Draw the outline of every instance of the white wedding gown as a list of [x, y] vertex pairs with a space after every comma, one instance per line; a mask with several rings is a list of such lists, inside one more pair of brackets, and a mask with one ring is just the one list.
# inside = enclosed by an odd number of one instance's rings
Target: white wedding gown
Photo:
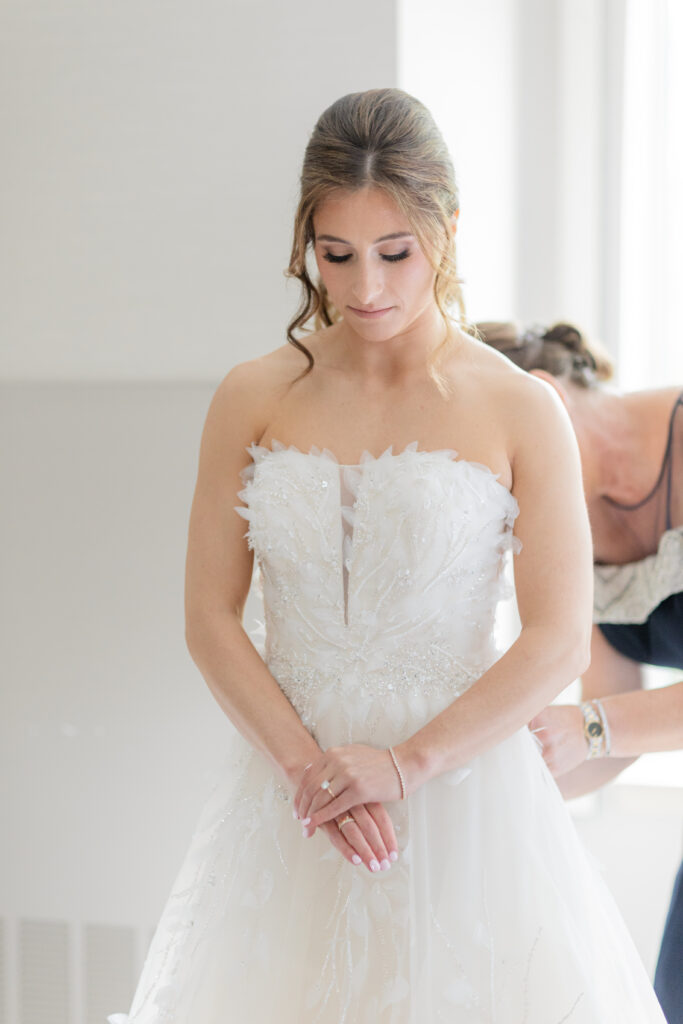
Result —
[[[111, 1015], [113, 1024], [624, 1024], [665, 1024], [639, 957], [612, 900], [576, 836], [570, 815], [526, 727], [459, 770], [436, 777], [404, 801], [387, 805], [395, 826], [401, 856], [389, 871], [373, 874], [344, 860], [321, 831], [304, 840], [287, 792], [276, 782], [266, 760], [236, 736], [237, 754], [222, 772], [204, 809], [154, 936], [129, 1014]], [[505, 551], [522, 547], [511, 531], [519, 509], [515, 498], [489, 468], [460, 459], [454, 450], [419, 451], [416, 442], [398, 454], [364, 455], [359, 466], [342, 466], [328, 450], [302, 451], [273, 442], [272, 448], [252, 445], [238, 511], [248, 520], [248, 540], [260, 568], [266, 621], [265, 660], [278, 683], [322, 748], [356, 741], [380, 747], [400, 743], [453, 701], [501, 656], [493, 632], [496, 605], [509, 587], [502, 572]]]

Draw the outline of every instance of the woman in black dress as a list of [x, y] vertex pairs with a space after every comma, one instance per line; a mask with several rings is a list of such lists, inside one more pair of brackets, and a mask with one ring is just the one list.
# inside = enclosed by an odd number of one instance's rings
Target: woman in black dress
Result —
[[[478, 324], [483, 339], [525, 369], [547, 381], [559, 393], [572, 419], [581, 451], [584, 486], [594, 545], [594, 619], [591, 666], [582, 676], [582, 707], [552, 705], [529, 723], [543, 743], [543, 754], [565, 796], [576, 797], [606, 784], [642, 753], [683, 748], [683, 681], [658, 690], [642, 690], [642, 664], [683, 669], [683, 388], [673, 387], [622, 394], [599, 383], [610, 378], [613, 366], [599, 346], [589, 346], [577, 328], [567, 324], [519, 333], [512, 323]], [[670, 1024], [683, 1023], [683, 865], [676, 880], [655, 976], [655, 988]]]

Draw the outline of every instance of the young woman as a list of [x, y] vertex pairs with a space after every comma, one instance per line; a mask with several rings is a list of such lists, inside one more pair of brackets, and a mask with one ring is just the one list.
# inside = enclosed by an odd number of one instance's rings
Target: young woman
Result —
[[[599, 384], [612, 376], [612, 366], [599, 347], [589, 345], [575, 326], [564, 324], [520, 333], [514, 324], [488, 323], [478, 325], [485, 340], [520, 366], [551, 384], [564, 404], [574, 426], [582, 458], [584, 486], [593, 535], [595, 567], [594, 618], [591, 665], [582, 675], [583, 710], [591, 715], [590, 701], [601, 701], [595, 708], [609, 730], [591, 746], [587, 741], [585, 719], [580, 707], [552, 705], [530, 723], [542, 743], [545, 759], [567, 798], [583, 794], [610, 781], [640, 754], [683, 748], [683, 680], [660, 690], [642, 690], [642, 664], [654, 664], [683, 670], [683, 389], [679, 386], [623, 394]], [[683, 866], [676, 881], [655, 978], [656, 990], [670, 1024], [683, 1020]]]
[[[463, 330], [450, 311], [460, 303], [454, 244], [459, 203], [448, 152], [425, 106], [397, 89], [345, 95], [321, 115], [305, 153], [290, 272], [303, 284], [304, 303], [288, 333], [291, 344], [234, 368], [219, 386], [207, 415], [190, 526], [187, 568], [187, 638], [190, 651], [219, 704], [240, 732], [236, 762], [216, 783], [160, 922], [128, 1018], [132, 1024], [272, 1024], [560, 1024], [662, 1024], [662, 1014], [617, 910], [583, 854], [562, 799], [525, 724], [588, 665], [592, 592], [591, 542], [577, 446], [566, 410], [551, 387], [522, 372]], [[493, 640], [496, 607], [505, 590], [502, 566], [509, 551], [516, 552], [516, 588], [523, 629], [504, 653]], [[241, 625], [255, 557], [261, 576], [267, 633], [262, 657]], [[303, 339], [295, 335], [315, 314], [321, 327]], [[319, 284], [309, 277], [308, 256], [318, 265]]]

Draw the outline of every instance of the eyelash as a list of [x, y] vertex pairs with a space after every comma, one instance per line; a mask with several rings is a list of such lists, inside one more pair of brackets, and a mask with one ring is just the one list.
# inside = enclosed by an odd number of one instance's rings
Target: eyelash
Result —
[[[393, 262], [397, 262], [408, 258], [410, 254], [409, 250], [405, 250], [400, 253], [393, 255], [382, 255], [381, 258], [386, 261]], [[329, 262], [337, 264], [346, 262], [350, 257], [350, 253], [342, 256], [337, 256], [328, 252], [324, 254], [323, 258]]]

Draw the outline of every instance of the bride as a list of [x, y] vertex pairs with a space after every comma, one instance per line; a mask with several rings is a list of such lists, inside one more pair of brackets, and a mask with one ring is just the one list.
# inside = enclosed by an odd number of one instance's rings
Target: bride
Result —
[[[129, 1014], [110, 1016], [112, 1024], [563, 1024], [644, 1024], [664, 1021], [641, 963], [608, 892], [579, 844], [568, 811], [525, 724], [588, 666], [592, 610], [592, 551], [577, 446], [571, 424], [552, 387], [518, 369], [465, 329], [455, 259], [458, 195], [444, 142], [424, 105], [398, 89], [379, 89], [342, 97], [320, 116], [305, 152], [289, 273], [302, 284], [303, 301], [283, 347], [232, 369], [217, 389], [206, 418], [189, 531], [186, 585], [187, 644], [218, 704], [241, 734], [207, 801], [152, 941]], [[522, 631], [506, 651], [494, 636], [496, 606], [509, 591], [502, 570], [511, 551]], [[261, 651], [241, 624], [255, 561], [264, 601], [267, 637]], [[316, 331], [302, 333], [315, 315]]]

